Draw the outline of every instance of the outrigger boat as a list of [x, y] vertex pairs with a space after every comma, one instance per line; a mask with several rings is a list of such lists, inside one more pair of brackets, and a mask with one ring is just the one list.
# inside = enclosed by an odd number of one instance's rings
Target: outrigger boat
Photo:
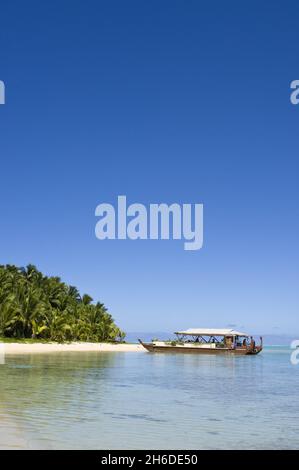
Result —
[[255, 341], [251, 335], [230, 329], [188, 329], [185, 331], [180, 331], [173, 333], [177, 336], [175, 340], [164, 341], [154, 340], [150, 343], [145, 343], [138, 339], [142, 346], [149, 352], [185, 353], [208, 354], [220, 354], [251, 355], [255, 355], [261, 352], [263, 348], [263, 338], [260, 336], [260, 345], [256, 345]]

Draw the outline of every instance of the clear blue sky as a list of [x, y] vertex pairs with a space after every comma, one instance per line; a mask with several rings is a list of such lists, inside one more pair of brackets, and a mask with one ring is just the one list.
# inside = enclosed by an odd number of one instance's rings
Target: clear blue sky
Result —
[[[100, 1], [29, 1], [1, 1], [0, 58], [0, 79], [6, 83], [7, 104], [0, 107], [0, 145], [1, 167], [0, 202], [1, 228], [1, 263], [36, 264], [43, 272], [56, 275], [105, 303], [122, 328], [129, 331], [175, 330], [180, 328], [235, 325], [264, 333], [299, 333], [298, 184], [299, 108], [290, 104], [289, 82], [299, 78], [298, 45], [298, 1]], [[95, 238], [95, 207], [102, 202], [115, 202], [118, 194], [126, 194], [130, 202], [205, 203], [205, 231], [204, 248], [196, 252], [185, 252], [181, 241], [100, 241]]]

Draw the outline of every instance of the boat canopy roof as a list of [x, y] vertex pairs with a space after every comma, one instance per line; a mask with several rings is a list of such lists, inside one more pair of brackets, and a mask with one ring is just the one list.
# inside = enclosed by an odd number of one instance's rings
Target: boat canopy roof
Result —
[[202, 328], [192, 329], [193, 328], [183, 331], [179, 331], [174, 333], [180, 335], [201, 336], [236, 336], [249, 337], [249, 335], [245, 333], [241, 332], [231, 329], [212, 329]]

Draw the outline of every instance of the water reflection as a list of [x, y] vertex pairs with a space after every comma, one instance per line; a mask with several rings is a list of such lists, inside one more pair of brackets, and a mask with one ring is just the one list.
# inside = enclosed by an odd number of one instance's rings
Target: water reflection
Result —
[[[298, 369], [290, 365], [288, 353], [273, 353], [271, 349], [259, 356], [245, 357], [118, 353], [59, 353], [9, 357], [6, 365], [0, 367], [0, 393], [2, 417], [9, 416], [25, 433], [32, 448], [109, 448], [186, 448], [272, 448], [298, 448], [298, 399], [295, 392], [299, 385]], [[0, 437], [5, 425], [4, 421], [0, 422]]]

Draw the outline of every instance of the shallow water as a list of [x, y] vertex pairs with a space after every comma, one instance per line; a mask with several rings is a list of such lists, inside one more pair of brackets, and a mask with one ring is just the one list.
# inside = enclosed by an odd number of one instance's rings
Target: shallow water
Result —
[[3, 437], [7, 435], [13, 421], [16, 435], [22, 434], [28, 448], [65, 449], [127, 449], [144, 448], [169, 449], [173, 448], [200, 449], [280, 448], [299, 449], [299, 367], [290, 364], [290, 350], [286, 347], [266, 348], [259, 356], [236, 357], [199, 355], [171, 355], [140, 353], [56, 353], [6, 357], [6, 364], [0, 366], [0, 447], [19, 445], [12, 436], [9, 444], [5, 443]]

